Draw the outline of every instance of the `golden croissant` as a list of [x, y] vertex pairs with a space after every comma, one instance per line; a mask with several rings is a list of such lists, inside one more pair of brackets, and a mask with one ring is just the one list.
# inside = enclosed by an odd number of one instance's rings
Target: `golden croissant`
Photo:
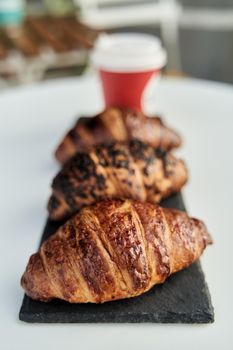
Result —
[[21, 280], [22, 286], [30, 297], [37, 300], [46, 301], [56, 298], [62, 299], [71, 303], [101, 303], [109, 301], [137, 296], [147, 291], [158, 283], [163, 283], [168, 276], [188, 266], [198, 259], [207, 245], [211, 243], [211, 239], [203, 222], [189, 217], [186, 213], [173, 209], [165, 209], [153, 204], [127, 200], [105, 200], [94, 205], [83, 209], [58, 229], [58, 231], [43, 243], [38, 253], [31, 256], [25, 272]]
[[69, 132], [65, 136], [59, 145], [55, 153], [55, 156], [60, 163], [64, 163], [68, 160], [78, 151], [88, 151], [91, 147], [104, 142], [109, 143], [114, 141], [125, 142], [134, 139], [138, 139], [149, 144], [155, 148], [159, 147], [168, 150], [177, 147], [181, 144], [181, 138], [176, 132], [166, 126], [159, 117], [148, 117], [140, 112], [135, 110], [110, 107], [101, 113], [94, 117], [84, 118], [80, 118]]
[[128, 198], [157, 203], [162, 199], [180, 190], [187, 180], [187, 170], [182, 160], [179, 160], [170, 154], [154, 148], [137, 140], [133, 140], [127, 143], [120, 143], [116, 142], [112, 144], [95, 146], [89, 153], [78, 153], [67, 163], [64, 166], [53, 181], [52, 185], [53, 193], [49, 200], [48, 207], [50, 219], [55, 220], [60, 220], [70, 217], [84, 206], [89, 205], [101, 199], [110, 198]]

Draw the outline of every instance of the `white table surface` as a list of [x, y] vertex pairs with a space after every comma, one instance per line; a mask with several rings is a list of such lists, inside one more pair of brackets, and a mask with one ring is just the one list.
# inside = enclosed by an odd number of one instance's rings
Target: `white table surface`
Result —
[[46, 216], [46, 202], [50, 192], [50, 182], [58, 167], [52, 156], [54, 148], [66, 129], [72, 124], [76, 114], [100, 111], [101, 99], [96, 81], [91, 78], [59, 80], [0, 92], [0, 155], [1, 159], [0, 182], [0, 207], [1, 223], [0, 246], [0, 306], [0, 348], [5, 350], [10, 349], [103, 349], [169, 349], [173, 347], [181, 349], [233, 349], [233, 230], [232, 226], [233, 212], [233, 88], [227, 85], [196, 80], [163, 79], [160, 86], [157, 109], [165, 116], [167, 121], [184, 135], [185, 143], [179, 153], [186, 161], [190, 170], [190, 180], [184, 191], [187, 207], [191, 215], [204, 219], [214, 239], [214, 245], [207, 248], [201, 260], [210, 290], [215, 311], [215, 323], [210, 325], [115, 324], [29, 324], [18, 321], [18, 314], [23, 295], [19, 282], [29, 257], [37, 248]]

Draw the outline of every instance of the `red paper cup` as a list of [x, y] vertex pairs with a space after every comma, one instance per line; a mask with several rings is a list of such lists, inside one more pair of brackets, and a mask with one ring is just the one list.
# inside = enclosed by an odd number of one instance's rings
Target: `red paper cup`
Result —
[[124, 34], [101, 35], [97, 41], [94, 49], [92, 53], [92, 61], [99, 72], [100, 77], [102, 84], [104, 98], [106, 106], [130, 107], [140, 110], [144, 110], [144, 93], [151, 78], [160, 74], [160, 70], [166, 64], [166, 53], [162, 47], [159, 39], [153, 36], [144, 34], [140, 34], [122, 33]]

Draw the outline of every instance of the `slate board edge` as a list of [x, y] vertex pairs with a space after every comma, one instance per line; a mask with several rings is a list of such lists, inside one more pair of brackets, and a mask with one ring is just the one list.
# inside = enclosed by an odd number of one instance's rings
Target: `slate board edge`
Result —
[[[134, 313], [122, 315], [117, 314], [117, 319], [114, 319], [114, 315], [113, 313], [109, 315], [109, 318], [105, 318], [105, 315], [101, 313], [98, 313], [98, 319], [94, 314], [92, 319], [89, 314], [78, 314], [78, 317], [76, 312], [67, 314], [65, 313], [59, 313], [59, 316], [53, 314], [47, 315], [46, 322], [43, 317], [43, 313], [32, 314], [27, 312], [23, 310], [24, 303], [30, 302], [30, 298], [25, 295], [23, 301], [21, 309], [19, 315], [19, 320], [30, 323], [81, 323], [99, 323], [97, 324], [106, 323], [146, 323], [181, 324], [204, 324], [213, 323], [215, 319], [214, 316], [214, 309], [211, 300], [209, 289], [205, 279], [205, 277], [199, 260], [194, 264], [198, 267], [199, 272], [204, 278], [205, 293], [208, 303], [209, 311], [203, 311], [194, 313], [191, 317], [181, 313], [179, 314], [166, 313], [148, 314]], [[111, 321], [108, 321], [110, 317]]]
[[[193, 313], [191, 317], [181, 313], [177, 314], [167, 313], [148, 314], [150, 313], [134, 313], [121, 315], [117, 314], [117, 319], [114, 318], [114, 314], [111, 314], [111, 321], [98, 311], [98, 319], [94, 313], [92, 319], [89, 314], [84, 313], [80, 314], [69, 312], [69, 316], [65, 313], [59, 312], [59, 316], [52, 313], [46, 315], [46, 321], [43, 317], [44, 312], [31, 314], [33, 313], [25, 311], [25, 304], [31, 302], [31, 300], [28, 296], [24, 295], [22, 305], [19, 314], [19, 319], [22, 321], [32, 323], [168, 323], [172, 324], [176, 323], [195, 324], [206, 324], [214, 322], [214, 309], [211, 300], [210, 293], [199, 261], [193, 264], [197, 265], [200, 275], [203, 279], [203, 283], [208, 306], [208, 311], [204, 311]], [[185, 210], [182, 196], [179, 192], [176, 196], [179, 203], [179, 210]], [[43, 242], [43, 235], [42, 240]]]

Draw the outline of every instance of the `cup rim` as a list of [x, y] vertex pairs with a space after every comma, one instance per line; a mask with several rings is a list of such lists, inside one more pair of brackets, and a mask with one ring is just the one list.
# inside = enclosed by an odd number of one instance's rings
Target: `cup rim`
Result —
[[167, 55], [165, 50], [162, 46], [160, 39], [152, 35], [140, 33], [122, 33], [110, 34], [102, 33], [97, 39], [90, 56], [92, 64], [96, 67], [105, 71], [120, 72], [134, 72], [154, 70], [158, 70], [165, 66], [167, 59]]

